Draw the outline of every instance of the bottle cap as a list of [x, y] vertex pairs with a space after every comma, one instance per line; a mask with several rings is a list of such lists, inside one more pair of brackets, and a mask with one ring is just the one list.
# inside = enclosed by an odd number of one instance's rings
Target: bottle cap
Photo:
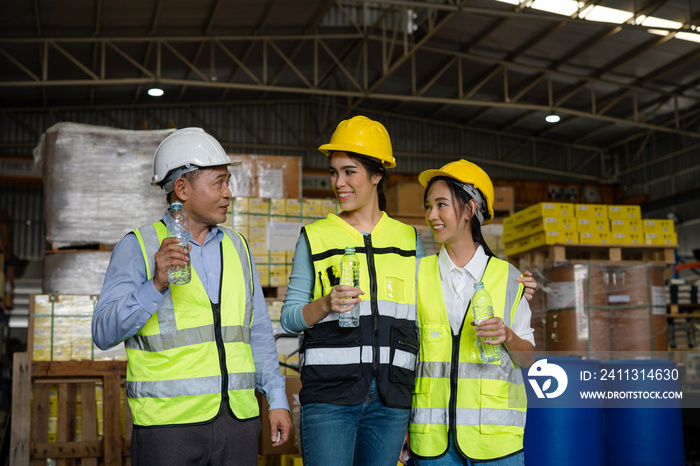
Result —
[[474, 283], [474, 289], [477, 290], [485, 288], [483, 282], [479, 281]]
[[355, 247], [351, 246], [347, 246], [346, 248], [345, 246], [345, 254], [350, 254], [355, 253]]
[[171, 210], [181, 210], [183, 207], [182, 203], [179, 201], [173, 201], [171, 204]]

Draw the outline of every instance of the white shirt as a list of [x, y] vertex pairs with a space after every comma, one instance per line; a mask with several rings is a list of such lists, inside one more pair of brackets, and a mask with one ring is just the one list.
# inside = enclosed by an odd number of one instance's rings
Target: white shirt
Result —
[[[478, 248], [471, 260], [462, 268], [455, 265], [444, 247], [440, 251], [438, 255], [438, 262], [445, 305], [453, 333], [457, 335], [462, 325], [468, 305], [474, 293], [474, 283], [481, 280], [486, 268], [488, 258], [481, 245], [475, 244]], [[513, 321], [512, 329], [516, 335], [535, 346], [534, 335], [534, 329], [530, 327], [531, 313], [527, 300], [523, 298], [519, 303]]]

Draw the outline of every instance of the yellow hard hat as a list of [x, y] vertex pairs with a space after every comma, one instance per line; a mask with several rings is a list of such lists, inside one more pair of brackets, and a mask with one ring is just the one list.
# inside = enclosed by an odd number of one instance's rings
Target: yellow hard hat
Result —
[[384, 126], [380, 123], [363, 116], [356, 116], [348, 120], [341, 121], [332, 136], [330, 142], [319, 147], [319, 150], [328, 156], [334, 151], [352, 152], [382, 161], [385, 168], [391, 168], [396, 166], [389, 135]]
[[431, 179], [437, 176], [443, 176], [452, 178], [462, 183], [470, 185], [479, 190], [485, 199], [487, 205], [488, 217], [484, 219], [483, 224], [488, 224], [494, 217], [493, 207], [494, 193], [494, 188], [491, 180], [487, 173], [481, 168], [473, 163], [462, 159], [457, 161], [450, 162], [437, 170], [426, 170], [419, 175], [419, 181], [423, 187], [427, 187]]

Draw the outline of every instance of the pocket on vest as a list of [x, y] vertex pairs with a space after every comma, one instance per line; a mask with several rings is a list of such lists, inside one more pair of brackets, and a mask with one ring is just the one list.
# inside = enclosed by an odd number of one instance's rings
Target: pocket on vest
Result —
[[481, 405], [479, 413], [480, 417], [479, 425], [480, 433], [493, 435], [500, 434], [508, 434], [522, 436], [524, 432], [525, 412], [514, 409], [516, 404], [509, 396], [509, 384], [505, 382], [491, 379], [481, 379], [481, 397], [480, 401]]
[[391, 338], [391, 354], [389, 372], [390, 380], [395, 383], [404, 384], [413, 387], [415, 380], [415, 367], [417, 355], [419, 349], [414, 338], [406, 335], [398, 329], [392, 327], [390, 336]]
[[307, 380], [313, 383], [328, 381], [333, 382], [356, 380], [360, 377], [362, 350], [360, 343], [360, 337], [352, 340], [327, 339], [308, 342], [305, 348], [303, 368], [301, 374], [303, 384]]

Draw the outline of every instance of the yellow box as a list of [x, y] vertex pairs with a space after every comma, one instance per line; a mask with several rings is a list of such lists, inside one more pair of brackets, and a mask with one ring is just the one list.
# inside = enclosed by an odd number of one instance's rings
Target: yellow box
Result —
[[638, 205], [608, 205], [608, 218], [612, 220], [621, 219], [641, 219], [641, 207]]
[[262, 264], [258, 265], [256, 260], [256, 267], [258, 274], [261, 286], [266, 287], [270, 286], [270, 266]]
[[529, 237], [529, 249], [539, 247], [545, 245], [568, 243], [574, 243], [578, 242], [578, 232], [574, 231], [543, 231]]
[[527, 227], [530, 236], [543, 231], [576, 231], [574, 220], [576, 219], [570, 218], [546, 217], [542, 217], [531, 221], [522, 227]]
[[270, 214], [273, 215], [283, 216], [286, 215], [286, 199], [282, 198], [271, 198], [270, 201]]
[[582, 232], [609, 232], [609, 221], [605, 218], [577, 218], [576, 223], [577, 231]]
[[574, 203], [547, 203], [543, 202], [530, 206], [522, 211], [522, 223], [529, 222], [539, 217], [575, 218], [574, 215]]
[[233, 212], [238, 213], [247, 213], [249, 210], [249, 198], [245, 197], [235, 197], [233, 201]]
[[267, 198], [261, 198], [257, 197], [255, 198], [249, 198], [249, 213], [265, 214], [269, 214], [270, 210], [270, 200]]
[[295, 251], [286, 251], [286, 262], [287, 264], [291, 264], [293, 260], [294, 254]]
[[608, 219], [608, 206], [601, 204], [575, 204], [575, 217], [583, 219]]
[[329, 200], [327, 199], [322, 201], [322, 212], [323, 216], [325, 216], [331, 213], [335, 214], [336, 212], [337, 214], [337, 205], [336, 200]]
[[644, 243], [648, 245], [677, 245], [677, 237], [676, 233], [644, 233]]
[[272, 264], [285, 264], [286, 262], [286, 255], [287, 251], [283, 250], [269, 250], [269, 262]]
[[525, 237], [529, 235], [529, 228], [525, 225], [519, 225], [508, 227], [504, 226], [502, 240], [505, 243], [511, 243], [517, 240]]
[[610, 233], [612, 238], [611, 240], [612, 244], [633, 245], [644, 245], [644, 237], [642, 233], [636, 232], [618, 232], [616, 233]]
[[283, 304], [282, 300], [275, 299], [273, 300], [266, 300], [269, 315], [271, 320], [279, 321], [281, 316], [281, 309]]
[[319, 218], [323, 217], [323, 199], [316, 199], [304, 198], [302, 204], [302, 213], [304, 217]]
[[301, 201], [298, 199], [286, 198], [286, 215], [291, 216], [301, 216]]
[[525, 216], [526, 209], [514, 213], [514, 214], [504, 218], [503, 221], [504, 228], [509, 228], [517, 226], [526, 223]]
[[[248, 215], [248, 224], [250, 228], [264, 228], [269, 220], [269, 216], [265, 215], [255, 214], [257, 215]], [[251, 233], [252, 235], [252, 230]]]
[[618, 232], [621, 233], [643, 233], [643, 226], [641, 220], [635, 219], [610, 219], [610, 231], [614, 233]]
[[270, 267], [270, 286], [285, 286], [288, 284], [285, 264], [271, 264]]
[[608, 232], [580, 232], [579, 235], [579, 242], [582, 244], [611, 244], [613, 241], [612, 237], [612, 233]]
[[675, 233], [673, 220], [662, 219], [642, 219], [644, 233]]
[[523, 252], [530, 249], [530, 237], [525, 237], [519, 239], [514, 242], [508, 243], [505, 244], [505, 255], [509, 256]]

